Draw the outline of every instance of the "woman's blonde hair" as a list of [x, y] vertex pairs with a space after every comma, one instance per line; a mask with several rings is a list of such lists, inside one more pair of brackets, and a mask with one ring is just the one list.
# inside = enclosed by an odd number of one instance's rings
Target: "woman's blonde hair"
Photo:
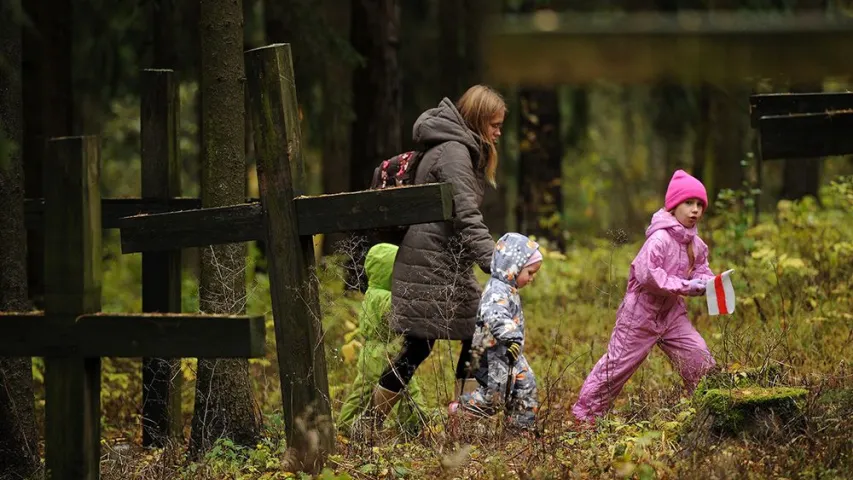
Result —
[[495, 90], [485, 85], [473, 85], [459, 99], [456, 104], [457, 108], [471, 130], [475, 133], [482, 147], [478, 168], [484, 169], [486, 178], [492, 186], [496, 185], [495, 179], [498, 165], [498, 157], [495, 145], [491, 140], [488, 134], [491, 120], [498, 114], [507, 110], [506, 104], [502, 96]]

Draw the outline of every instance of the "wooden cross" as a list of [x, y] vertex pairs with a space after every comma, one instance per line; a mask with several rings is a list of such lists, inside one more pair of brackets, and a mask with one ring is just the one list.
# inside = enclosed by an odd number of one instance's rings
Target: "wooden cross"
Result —
[[[247, 85], [257, 158], [260, 201], [225, 207], [192, 209], [176, 212], [134, 216], [118, 219], [123, 253], [165, 251], [196, 246], [262, 240], [266, 240], [277, 354], [279, 366], [287, 442], [298, 463], [292, 467], [308, 471], [317, 471], [334, 448], [335, 435], [332, 426], [317, 278], [314, 272], [313, 234], [370, 229], [452, 219], [452, 188], [450, 184], [435, 184], [376, 191], [354, 192], [310, 197], [293, 195], [302, 185], [303, 155], [290, 46], [286, 44], [275, 44], [246, 52]], [[310, 438], [314, 435], [319, 436], [319, 445]], [[300, 423], [313, 432], [299, 428]]]
[[[750, 96], [750, 118], [752, 127], [758, 130], [758, 143], [757, 166], [759, 190], [762, 186], [762, 161], [792, 158], [811, 158], [835, 155], [853, 154], [853, 92], [835, 93], [758, 94]], [[756, 222], [758, 215], [758, 206], [760, 202], [756, 202]]]
[[[180, 106], [176, 79], [172, 70], [146, 69], [141, 72], [141, 162], [142, 198], [105, 198], [101, 200], [101, 224], [103, 229], [115, 229], [119, 218], [142, 213], [153, 213], [199, 207], [201, 202], [195, 198], [176, 198], [180, 189], [180, 172], [177, 133]], [[180, 359], [142, 358], [143, 397], [142, 412], [143, 446], [163, 447], [168, 440], [182, 435]], [[142, 312], [177, 313], [181, 308], [181, 251], [151, 252], [142, 255]], [[44, 198], [25, 199], [25, 220], [28, 231], [41, 230], [44, 224]]]
[[803, 157], [818, 157], [853, 153], [853, 92], [841, 92], [839, 93], [758, 94], [750, 96], [750, 118], [752, 127], [758, 129], [760, 150], [762, 160], [770, 160]]
[[45, 356], [45, 453], [48, 475], [54, 479], [99, 479], [100, 445], [100, 373], [101, 357], [206, 357], [211, 358], [262, 357], [265, 345], [265, 329], [263, 316], [168, 314], [101, 314], [101, 201], [99, 191], [99, 146], [97, 136], [50, 139], [47, 143], [44, 173], [43, 227], [45, 234], [45, 312], [0, 312], [0, 356]]
[[484, 62], [493, 81], [505, 84], [540, 85], [582, 84], [602, 80], [637, 84], [666, 78], [684, 84], [700, 82], [721, 83], [743, 82], [747, 78], [783, 76], [793, 81], [813, 81], [836, 75], [847, 75], [853, 68], [853, 56], [837, 46], [853, 43], [853, 20], [839, 15], [834, 19], [822, 11], [785, 15], [773, 12], [724, 11], [713, 12], [702, 11], [623, 13], [557, 13], [551, 10], [543, 10], [532, 14], [520, 15], [501, 15], [490, 22], [483, 39]]

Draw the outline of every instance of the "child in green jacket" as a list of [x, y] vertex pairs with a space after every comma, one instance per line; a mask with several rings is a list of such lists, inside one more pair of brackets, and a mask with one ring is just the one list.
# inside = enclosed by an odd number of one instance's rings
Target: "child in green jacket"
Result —
[[[374, 388], [383, 372], [396, 355], [400, 346], [399, 337], [389, 329], [387, 318], [391, 311], [391, 282], [394, 263], [398, 246], [386, 243], [379, 243], [369, 250], [365, 259], [365, 272], [368, 279], [368, 287], [365, 293], [359, 318], [359, 332], [363, 338], [363, 346], [358, 359], [358, 374], [352, 385], [350, 393], [343, 405], [337, 421], [339, 427], [347, 434], [352, 434], [353, 424], [371, 405]], [[407, 386], [407, 394], [395, 407], [391, 414], [405, 432], [412, 434], [418, 433], [424, 421], [424, 398], [417, 383], [414, 379]]]

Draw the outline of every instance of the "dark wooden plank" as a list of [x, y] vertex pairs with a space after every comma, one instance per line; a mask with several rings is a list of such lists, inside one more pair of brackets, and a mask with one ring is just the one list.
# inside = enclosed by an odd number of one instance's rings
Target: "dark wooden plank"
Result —
[[[180, 196], [180, 170], [177, 134], [179, 107], [177, 83], [172, 70], [148, 70], [141, 72], [141, 174], [142, 198], [167, 202], [169, 198]], [[143, 391], [142, 419], [143, 433], [143, 447], [163, 447], [172, 439], [182, 437], [181, 396], [182, 375], [180, 369], [180, 358], [144, 357], [142, 361]], [[181, 250], [143, 252], [142, 259], [142, 312], [176, 313], [181, 311]], [[140, 345], [132, 330], [127, 330], [134, 340], [130, 346]], [[190, 354], [182, 351], [177, 357]], [[112, 343], [117, 348], [122, 346]]]
[[253, 358], [262, 357], [265, 352], [265, 325], [263, 316], [192, 314], [114, 314], [100, 313], [80, 315], [71, 325], [65, 320], [45, 317], [43, 312], [0, 312], [0, 356], [124, 357], [166, 357]]
[[84, 356], [119, 357], [158, 357], [171, 358], [190, 357], [213, 358], [242, 358], [263, 357], [265, 348], [265, 325], [263, 316], [195, 314], [99, 314], [79, 316], [75, 330], [78, 353]]
[[73, 345], [75, 341], [70, 331], [68, 321], [45, 318], [44, 312], [8, 312], [0, 313], [0, 355], [19, 356], [28, 357], [32, 356], [53, 357], [71, 356], [74, 350]]
[[[118, 222], [120, 218], [143, 214], [151, 214], [173, 212], [201, 208], [200, 198], [171, 198], [167, 200], [155, 199], [145, 199], [137, 197], [129, 198], [102, 198], [102, 228], [107, 229], [119, 228]], [[25, 199], [25, 216], [26, 228], [30, 230], [39, 230], [43, 229], [44, 199]]]
[[539, 11], [534, 14], [496, 16], [484, 30], [482, 42], [486, 67], [491, 81], [502, 84], [544, 85], [579, 84], [604, 80], [632, 84], [668, 79], [678, 83], [697, 84], [703, 82], [737, 84], [748, 78], [781, 78], [795, 82], [820, 81], [828, 76], [846, 76], [853, 68], [853, 55], [837, 46], [853, 44], [853, 20], [841, 16], [829, 17], [822, 10], [793, 15], [739, 10], [726, 12], [680, 11], [676, 15], [653, 12], [632, 14], [597, 12], [591, 13]]
[[30, 312], [0, 312], [0, 356], [41, 356], [45, 357], [71, 355], [73, 340], [67, 331], [68, 322], [53, 320], [45, 317], [43, 311], [34, 311]]
[[808, 113], [822, 113], [830, 111], [853, 109], [853, 92], [820, 92], [818, 93], [788, 93], [756, 94], [750, 96], [750, 118], [752, 127], [757, 127], [759, 118], [765, 116], [773, 116]]
[[453, 193], [451, 183], [414, 186], [372, 191], [350, 192], [310, 197], [298, 197], [295, 201], [298, 219], [299, 235], [308, 235], [377, 228], [399, 225], [406, 225], [447, 220], [453, 216]]
[[145, 251], [158, 251], [227, 243], [235, 243], [262, 239], [264, 234], [261, 207], [259, 203], [219, 207], [149, 215], [141, 215], [120, 219], [118, 223], [121, 231], [121, 241], [122, 253], [131, 253]]
[[[296, 198], [293, 202], [296, 207], [300, 235], [305, 235], [377, 228], [449, 220], [452, 216], [452, 184], [430, 184], [379, 191], [375, 190]], [[121, 231], [122, 253], [157, 251], [263, 239], [263, 212], [259, 202], [241, 205], [128, 217], [118, 220]]]
[[[249, 101], [258, 165], [259, 186], [266, 234], [268, 269], [270, 277], [272, 303], [287, 443], [295, 463], [284, 468], [318, 472], [336, 443], [332, 424], [317, 277], [313, 274], [314, 258], [312, 236], [299, 234], [294, 194], [304, 180], [301, 176], [303, 156], [290, 44], [277, 44], [248, 51], [245, 55]], [[310, 434], [295, 427], [299, 421], [304, 422]], [[291, 168], [297, 173], [294, 179]], [[318, 435], [312, 440], [309, 435]]]
[[[101, 202], [99, 190], [99, 142], [96, 136], [51, 139], [47, 143], [43, 181], [45, 196], [45, 315], [56, 325], [73, 325], [77, 315], [100, 311], [101, 279]], [[47, 356], [45, 360], [45, 436], [46, 478], [95, 480], [99, 478], [100, 443], [100, 358]]]
[[759, 119], [759, 125], [761, 157], [765, 160], [791, 158], [811, 158], [835, 155], [853, 154], [853, 109], [833, 112], [763, 117]]

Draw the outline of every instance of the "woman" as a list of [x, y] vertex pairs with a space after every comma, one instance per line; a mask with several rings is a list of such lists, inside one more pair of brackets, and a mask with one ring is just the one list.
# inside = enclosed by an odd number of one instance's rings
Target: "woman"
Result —
[[415, 184], [450, 182], [454, 190], [454, 218], [449, 221], [415, 225], [409, 228], [400, 246], [393, 271], [391, 328], [404, 337], [403, 346], [396, 359], [384, 372], [374, 390], [371, 407], [368, 411], [373, 427], [381, 427], [386, 415], [398, 401], [418, 366], [427, 358], [437, 339], [462, 340], [462, 348], [456, 369], [457, 394], [476, 389], [476, 380], [467, 378], [471, 345], [481, 290], [472, 270], [475, 263], [484, 273], [490, 273], [490, 263], [495, 244], [480, 212], [486, 183], [494, 186], [498, 160], [495, 144], [500, 136], [506, 110], [505, 102], [499, 94], [487, 86], [477, 85], [467, 90], [455, 105], [445, 97], [438, 106], [423, 113], [413, 125], [413, 139], [425, 152], [415, 171]]

